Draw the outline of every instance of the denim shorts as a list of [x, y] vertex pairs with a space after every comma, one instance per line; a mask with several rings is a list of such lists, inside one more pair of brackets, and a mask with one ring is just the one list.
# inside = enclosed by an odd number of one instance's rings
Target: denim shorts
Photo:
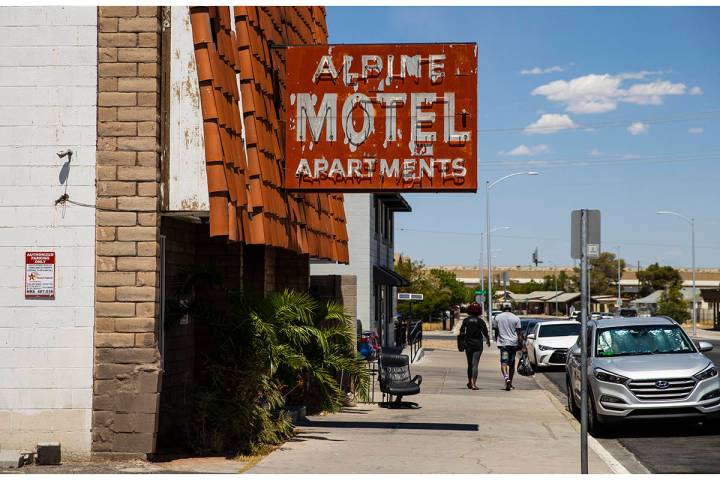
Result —
[[514, 365], [517, 350], [517, 346], [500, 346], [500, 359], [501, 365]]

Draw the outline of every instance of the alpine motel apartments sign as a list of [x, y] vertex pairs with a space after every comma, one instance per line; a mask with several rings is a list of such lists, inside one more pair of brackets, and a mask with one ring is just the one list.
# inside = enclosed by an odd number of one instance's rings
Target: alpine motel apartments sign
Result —
[[339, 45], [291, 46], [287, 48], [286, 131], [286, 188], [290, 190], [327, 191], [477, 191], [476, 117], [477, 101], [477, 48], [475, 44], [399, 44], [395, 45]]

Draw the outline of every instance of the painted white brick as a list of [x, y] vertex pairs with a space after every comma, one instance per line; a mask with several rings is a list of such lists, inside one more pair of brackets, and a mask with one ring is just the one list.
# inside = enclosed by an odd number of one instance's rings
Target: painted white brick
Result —
[[0, 86], [0, 105], [18, 106], [16, 105], [35, 106], [55, 105], [64, 106], [94, 106], [97, 102], [97, 92], [96, 88], [90, 89], [86, 86], [26, 86], [22, 83], [18, 86]]
[[[0, 165], [16, 167], [41, 166], [60, 168], [66, 161], [66, 159], [61, 159], [55, 154], [61, 150], [54, 146], [0, 146]], [[95, 145], [79, 146], [73, 149], [73, 156], [72, 163], [76, 166], [94, 166], [96, 162], [96, 158]], [[88, 108], [95, 112], [95, 107], [73, 107], [76, 108]]]
[[[59, 177], [66, 159], [58, 159], [56, 152], [70, 148], [74, 151], [66, 191], [73, 200], [93, 205], [95, 201], [95, 163], [97, 83], [97, 7], [0, 7], [0, 195], [0, 410], [8, 411], [18, 422], [2, 435], [2, 446], [26, 444], [31, 439], [22, 427], [65, 433], [55, 438], [71, 449], [89, 450], [90, 443], [91, 394], [93, 358], [95, 211], [93, 207], [55, 206], [54, 202], [66, 190]], [[32, 250], [50, 250], [56, 253], [56, 300], [25, 300], [24, 295], [24, 254]]]
[[0, 366], [3, 368], [39, 368], [48, 366], [48, 353], [46, 349], [16, 347], [14, 348], [0, 348]]
[[10, 66], [4, 66], [0, 71], [0, 86], [5, 87], [10, 87], [17, 86], [17, 79], [22, 78], [27, 86], [28, 90], [33, 87], [64, 87], [68, 89], [79, 86], [88, 86], [95, 87], [97, 84], [97, 78], [91, 73], [96, 70], [94, 66], [45, 66], [41, 65], [35, 66], [21, 66], [14, 65]]
[[92, 346], [88, 348], [55, 348], [47, 349], [47, 362], [51, 365], [62, 365], [66, 367], [85, 367], [90, 369], [91, 372], [93, 361], [93, 351]]
[[72, 408], [72, 393], [70, 389], [66, 388], [42, 389], [33, 388], [31, 389], [16, 389], [17, 394], [16, 399], [17, 404], [10, 407], [12, 408], [35, 409], [49, 409], [60, 408], [67, 409]]
[[0, 384], [2, 388], [13, 389], [48, 388], [55, 388], [58, 383], [56, 370], [52, 368], [2, 368], [0, 371]]
[[21, 7], [3, 7], [2, 15], [0, 15], [0, 25], [5, 26], [61, 26], [66, 25], [96, 27], [97, 17], [97, 11], [96, 7], [85, 6], [73, 7], [49, 7], [23, 6]]
[[86, 389], [72, 389], [71, 394], [72, 408], [79, 409], [86, 409], [86, 413], [87, 417], [85, 424], [89, 426], [91, 422], [92, 410], [92, 388], [88, 388]]
[[0, 46], [64, 46], [85, 45], [94, 44], [96, 40], [94, 33], [89, 29], [76, 26], [14, 26], [0, 26]]
[[[67, 178], [61, 178], [61, 172], [62, 166], [31, 166], [21, 169], [14, 167], [0, 165], [0, 186], [13, 186], [23, 182], [30, 188], [34, 186], [53, 186], [64, 187], [65, 183], [61, 183], [61, 179], [65, 181], [69, 187], [81, 185], [84, 186], [93, 185], [95, 180], [95, 170], [94, 166], [82, 165], [75, 165], [71, 162], [67, 169]], [[0, 132], [4, 129], [12, 130], [12, 127], [0, 127]], [[70, 128], [82, 128], [80, 127], [67, 127]]]
[[52, 247], [54, 248], [66, 246], [85, 245], [93, 245], [95, 230], [94, 222], [91, 224], [78, 226], [73, 228], [59, 228], [53, 229], [45, 227], [18, 227], [4, 230], [0, 236], [0, 246], [11, 246], [24, 245], [34, 249], [42, 247]]
[[0, 66], [63, 66], [68, 65], [91, 66], [97, 63], [97, 51], [96, 47], [88, 46], [66, 46], [32, 47], [21, 46], [17, 47], [3, 47], [4, 54], [0, 57]]
[[56, 145], [63, 147], [72, 147], [78, 145], [91, 145], [95, 144], [96, 138], [96, 133], [91, 131], [88, 127], [64, 126], [0, 126], [0, 144], [11, 146], [15, 145], [20, 146]]
[[[18, 207], [34, 205], [39, 206], [43, 206], [52, 211], [56, 210], [60, 211], [60, 208], [55, 208], [54, 203], [65, 190], [63, 186], [58, 185], [54, 186], [38, 186], [34, 188], [27, 185], [15, 185], [0, 187], [0, 206], [7, 207]], [[76, 185], [67, 190], [73, 201], [93, 205], [95, 204], [95, 189], [94, 185]], [[66, 209], [84, 209], [90, 211], [94, 210], [92, 208], [69, 204]]]
[[0, 119], [0, 126], [40, 125], [91, 126], [95, 123], [97, 113], [95, 107], [88, 106], [80, 107], [40, 106], [10, 106], [8, 107], [3, 107], [4, 116]]

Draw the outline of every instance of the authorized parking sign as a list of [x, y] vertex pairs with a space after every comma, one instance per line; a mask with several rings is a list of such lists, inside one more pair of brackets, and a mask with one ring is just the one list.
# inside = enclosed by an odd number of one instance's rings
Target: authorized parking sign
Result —
[[55, 299], [55, 252], [26, 252], [25, 265], [25, 299]]

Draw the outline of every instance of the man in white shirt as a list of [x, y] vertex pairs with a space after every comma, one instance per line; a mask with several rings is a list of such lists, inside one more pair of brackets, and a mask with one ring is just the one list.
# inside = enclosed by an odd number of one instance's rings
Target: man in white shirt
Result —
[[515, 356], [518, 349], [524, 349], [520, 318], [513, 314], [511, 304], [506, 302], [502, 307], [503, 312], [497, 316], [494, 322], [496, 342], [500, 350], [501, 371], [505, 384], [505, 390], [508, 391], [514, 388], [512, 382], [515, 371]]

